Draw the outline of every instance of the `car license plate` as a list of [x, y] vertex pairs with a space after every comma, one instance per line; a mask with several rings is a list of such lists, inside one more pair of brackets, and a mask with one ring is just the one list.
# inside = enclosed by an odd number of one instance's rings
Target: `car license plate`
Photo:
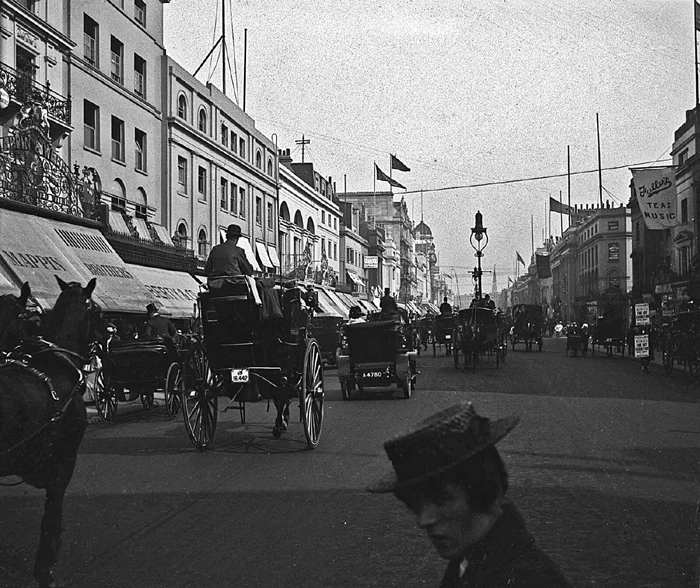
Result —
[[235, 383], [245, 383], [249, 382], [249, 369], [231, 369], [231, 381]]
[[362, 377], [365, 378], [382, 378], [383, 374], [382, 372], [378, 371], [374, 371], [370, 372], [363, 372]]

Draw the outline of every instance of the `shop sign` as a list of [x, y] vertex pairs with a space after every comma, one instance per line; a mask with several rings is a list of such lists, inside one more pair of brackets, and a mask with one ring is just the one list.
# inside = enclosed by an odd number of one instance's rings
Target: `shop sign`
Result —
[[635, 304], [635, 323], [638, 325], [650, 325], [650, 311], [648, 303], [642, 303], [640, 304]]
[[364, 263], [364, 268], [367, 269], [377, 269], [378, 267], [378, 256], [365, 256]]
[[634, 340], [634, 352], [635, 358], [649, 357], [649, 335], [635, 335]]
[[655, 286], [655, 294], [665, 294], [670, 293], [672, 292], [672, 288], [670, 284], [659, 284]]

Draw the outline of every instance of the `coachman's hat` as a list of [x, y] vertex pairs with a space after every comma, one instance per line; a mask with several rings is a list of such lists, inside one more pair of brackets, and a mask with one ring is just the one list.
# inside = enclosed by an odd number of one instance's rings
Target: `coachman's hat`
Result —
[[240, 237], [242, 234], [241, 227], [235, 224], [229, 224], [226, 231], [226, 236], [229, 237]]
[[158, 312], [158, 310], [157, 306], [153, 303], [149, 303], [146, 307], [147, 313], [151, 314], [154, 313]]
[[367, 487], [368, 492], [383, 493], [394, 492], [421, 484], [437, 477], [471, 458], [489, 446], [495, 444], [508, 434], [518, 423], [519, 417], [512, 416], [492, 421], [477, 414], [471, 403], [465, 402], [443, 410], [420, 422], [409, 432], [386, 442], [384, 447], [393, 467], [394, 471]]

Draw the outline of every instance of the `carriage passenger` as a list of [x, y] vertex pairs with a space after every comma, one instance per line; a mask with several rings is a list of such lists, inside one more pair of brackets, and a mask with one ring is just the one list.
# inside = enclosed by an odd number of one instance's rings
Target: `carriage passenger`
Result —
[[213, 247], [210, 253], [205, 266], [205, 272], [208, 277], [224, 276], [253, 275], [254, 269], [246, 257], [243, 249], [237, 246], [238, 239], [242, 236], [241, 229], [238, 225], [232, 224], [227, 227], [226, 236], [226, 242]]
[[155, 304], [149, 303], [147, 307], [148, 318], [145, 325], [145, 337], [148, 339], [154, 339], [166, 337], [175, 338], [177, 334], [177, 330], [174, 324], [168, 318], [161, 316]]
[[366, 322], [364, 318], [365, 314], [359, 306], [352, 306], [349, 311], [349, 319], [347, 324], [363, 323]]
[[447, 296], [446, 298], [445, 296], [442, 303], [440, 306], [440, 313], [443, 315], [448, 314], [452, 314], [453, 312], [452, 306], [449, 304]]

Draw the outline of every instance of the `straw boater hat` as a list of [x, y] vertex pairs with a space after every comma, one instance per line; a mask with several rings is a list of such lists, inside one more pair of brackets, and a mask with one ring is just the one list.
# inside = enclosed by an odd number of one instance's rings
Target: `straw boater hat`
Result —
[[477, 414], [471, 403], [466, 402], [443, 410], [418, 423], [414, 428], [405, 434], [386, 442], [384, 448], [395, 470], [367, 488], [370, 492], [382, 493], [393, 492], [428, 481], [444, 473], [474, 456], [485, 448], [498, 442], [514, 428], [519, 421], [519, 417], [512, 416], [492, 421]]

